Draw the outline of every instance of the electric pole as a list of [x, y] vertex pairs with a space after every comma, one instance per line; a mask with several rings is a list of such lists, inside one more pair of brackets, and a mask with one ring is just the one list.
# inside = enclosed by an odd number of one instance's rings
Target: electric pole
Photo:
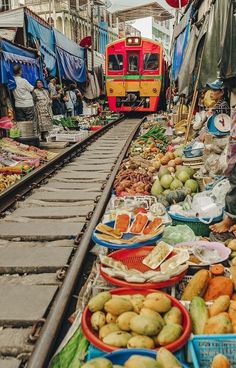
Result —
[[94, 0], [92, 0], [90, 4], [91, 6], [91, 53], [92, 51], [91, 60], [91, 66], [93, 72], [94, 69], [94, 48], [95, 50], [94, 45]]

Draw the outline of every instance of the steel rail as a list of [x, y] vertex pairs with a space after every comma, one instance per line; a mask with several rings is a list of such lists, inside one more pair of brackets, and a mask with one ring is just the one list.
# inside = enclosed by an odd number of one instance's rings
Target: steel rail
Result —
[[57, 156], [53, 159], [41, 166], [22, 178], [19, 182], [17, 182], [13, 185], [0, 194], [0, 214], [19, 200], [24, 199], [24, 196], [33, 189], [37, 187], [41, 181], [45, 180], [63, 165], [71, 160], [79, 154], [86, 146], [94, 141], [101, 136], [115, 125], [124, 120], [124, 115], [116, 120], [109, 123], [103, 127], [99, 130], [94, 132], [90, 135], [81, 141], [73, 145]]
[[120, 166], [137, 131], [144, 119], [141, 119], [139, 124], [135, 127], [129, 136], [120, 154], [112, 172], [108, 180], [97, 206], [82, 238], [74, 255], [73, 259], [62, 286], [57, 295], [51, 310], [50, 311], [45, 324], [42, 329], [39, 339], [31, 356], [28, 363], [27, 368], [44, 368], [48, 367], [55, 345], [56, 337], [60, 329], [68, 307], [76, 285], [77, 281], [83, 270], [84, 260], [90, 247], [93, 231], [103, 214], [109, 201], [113, 183]]

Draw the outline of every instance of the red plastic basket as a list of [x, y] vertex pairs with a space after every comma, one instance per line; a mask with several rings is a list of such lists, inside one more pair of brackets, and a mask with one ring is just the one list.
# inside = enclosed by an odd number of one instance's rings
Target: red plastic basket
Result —
[[[118, 261], [120, 261], [130, 269], [134, 269], [138, 270], [142, 272], [150, 271], [150, 269], [142, 263], [143, 259], [147, 256], [154, 247], [155, 246], [144, 246], [144, 247], [132, 249], [123, 249], [110, 253], [108, 256]], [[107, 274], [100, 269], [101, 274], [105, 280], [114, 285], [121, 287], [129, 287], [127, 288], [133, 287], [137, 289], [150, 288], [160, 289], [171, 286], [181, 281], [184, 277], [187, 271], [187, 270], [176, 276], [171, 277], [170, 279], [165, 281], [153, 283], [144, 283], [146, 284], [138, 283], [130, 283], [124, 280], [112, 277]], [[168, 258], [172, 257], [176, 254], [173, 251]], [[158, 268], [155, 270], [159, 270], [159, 266]]]
[[99, 125], [100, 126], [91, 126], [90, 130], [92, 131], [96, 131], [101, 129], [103, 127]]
[[[87, 305], [82, 315], [82, 319], [81, 323], [84, 335], [90, 342], [92, 344], [99, 349], [106, 352], [111, 352], [119, 349], [118, 348], [104, 344], [99, 338], [97, 332], [92, 329], [91, 320], [92, 313], [89, 310]], [[181, 337], [175, 342], [164, 347], [172, 352], [174, 352], [180, 349], [185, 345], [188, 340], [191, 333], [191, 322], [190, 317], [188, 312], [182, 304], [176, 299], [165, 293], [164, 293], [172, 302], [172, 306], [178, 307], [181, 310], [183, 318], [183, 333]], [[110, 293], [116, 295], [131, 295], [138, 294], [147, 295], [156, 291], [155, 289], [147, 289], [145, 290], [125, 288], [121, 288], [119, 289], [114, 289], [110, 290]]]

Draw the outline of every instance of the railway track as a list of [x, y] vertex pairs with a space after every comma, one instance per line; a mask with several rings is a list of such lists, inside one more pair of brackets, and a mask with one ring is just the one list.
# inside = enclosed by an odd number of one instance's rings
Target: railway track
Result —
[[[0, 205], [2, 217], [0, 221], [0, 368], [18, 368], [22, 367], [39, 368], [47, 367], [60, 328], [76, 284], [82, 273], [84, 262], [90, 246], [91, 235], [108, 202], [113, 181], [116, 173], [131, 141], [141, 123], [141, 119], [127, 119], [108, 127], [79, 144], [73, 146], [47, 165], [30, 175], [22, 182], [4, 193]], [[41, 331], [39, 336], [39, 330], [43, 326]]]

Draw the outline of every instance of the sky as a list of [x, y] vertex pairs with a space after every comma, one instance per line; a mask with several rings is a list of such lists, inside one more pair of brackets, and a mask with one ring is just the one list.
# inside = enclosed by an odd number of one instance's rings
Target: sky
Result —
[[[146, 4], [154, 2], [154, 0], [109, 0], [112, 4], [112, 6], [108, 9], [112, 12], [129, 8], [133, 6], [137, 6]], [[138, 29], [141, 33], [143, 37], [151, 37], [150, 30], [147, 28], [148, 18], [144, 18], [134, 22], [132, 25]], [[162, 5], [165, 8], [170, 11], [173, 11], [173, 8], [169, 7], [165, 0], [157, 0], [158, 4]]]
[[[133, 6], [137, 6], [146, 4], [154, 2], [155, 0], [109, 0], [112, 4], [111, 8], [109, 10], [113, 12], [118, 10], [125, 9], [129, 8]], [[156, 2], [161, 5], [168, 10], [173, 10], [166, 2], [165, 0], [156, 0]]]

